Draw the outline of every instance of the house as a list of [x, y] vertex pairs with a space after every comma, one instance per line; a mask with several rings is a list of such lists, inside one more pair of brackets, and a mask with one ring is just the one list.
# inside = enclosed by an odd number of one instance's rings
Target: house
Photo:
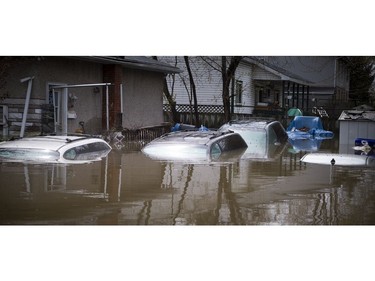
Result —
[[350, 72], [345, 57], [327, 56], [269, 56], [267, 57], [261, 57], [261, 59], [268, 63], [281, 68], [286, 69], [290, 72], [295, 73], [304, 79], [312, 82], [310, 85], [309, 93], [313, 107], [322, 107], [327, 108], [330, 115], [338, 117], [342, 110], [348, 107], [349, 99], [349, 92]]
[[286, 113], [287, 110], [291, 108], [299, 108], [303, 111], [307, 112], [311, 106], [310, 99], [310, 88], [313, 82], [292, 72], [285, 69], [269, 63], [266, 61], [257, 57], [244, 58], [245, 60], [254, 65], [253, 77], [255, 101], [255, 113], [265, 113], [270, 112], [270, 108], [276, 110], [280, 110]]
[[[231, 111], [234, 118], [240, 118], [248, 116], [272, 115], [279, 119], [284, 117], [288, 108], [293, 107], [299, 107], [307, 110], [311, 105], [309, 102], [309, 88], [312, 82], [280, 67], [275, 66], [264, 60], [254, 57], [244, 57], [237, 68], [231, 84]], [[189, 57], [189, 62], [194, 78], [198, 98], [198, 109], [200, 113], [203, 124], [207, 126], [219, 126], [225, 121], [217, 116], [222, 116], [223, 111], [222, 92], [221, 57]], [[183, 57], [159, 57], [160, 60], [180, 68], [184, 71], [175, 75], [168, 75], [167, 80], [169, 91], [176, 101], [177, 105], [177, 110], [180, 114], [181, 122], [188, 123], [192, 123], [191, 112], [192, 97], [187, 69]], [[168, 111], [168, 103], [165, 99], [165, 110]]]
[[19, 136], [44, 133], [51, 133], [62, 134], [78, 132], [84, 132], [90, 134], [100, 134], [104, 131], [108, 131], [114, 128], [125, 128], [132, 129], [150, 126], [156, 126], [164, 123], [162, 110], [163, 102], [163, 86], [165, 75], [180, 73], [179, 68], [145, 57], [106, 57], [102, 56], [48, 57], [0, 57], [0, 119], [2, 129], [0, 133], [2, 137]]
[[[282, 120], [287, 114], [288, 109], [297, 107], [302, 110], [303, 114], [310, 115], [330, 116], [338, 117], [343, 108], [347, 108], [349, 100], [349, 70], [344, 57], [324, 56], [285, 56], [253, 57], [248, 56], [243, 58], [237, 69], [231, 85], [231, 109], [233, 118], [240, 118], [246, 116], [267, 116], [271, 115]], [[223, 111], [222, 102], [222, 81], [220, 69], [221, 63], [221, 57], [189, 57], [189, 60], [197, 90], [199, 112], [204, 124], [209, 126], [223, 121], [217, 116], [222, 116]], [[194, 123], [191, 116], [192, 106], [192, 98], [188, 74], [183, 57], [159, 57], [160, 60], [185, 70], [181, 73], [169, 75], [168, 80], [169, 91], [177, 102], [177, 109], [180, 113], [181, 122]], [[164, 110], [169, 111], [169, 102], [165, 101]]]

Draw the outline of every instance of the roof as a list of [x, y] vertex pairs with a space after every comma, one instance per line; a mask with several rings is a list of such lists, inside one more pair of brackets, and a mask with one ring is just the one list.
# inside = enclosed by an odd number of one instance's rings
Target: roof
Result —
[[137, 69], [150, 71], [159, 72], [167, 74], [172, 73], [180, 73], [183, 71], [178, 68], [151, 58], [143, 56], [92, 56], [88, 57], [79, 57], [86, 60], [92, 61], [103, 64], [117, 64], [127, 68], [133, 69]]
[[244, 60], [250, 63], [252, 63], [258, 66], [263, 68], [268, 71], [279, 76], [281, 80], [283, 80], [295, 82], [301, 84], [309, 85], [315, 83], [304, 78], [298, 75], [278, 66], [272, 64], [262, 59], [256, 58], [258, 57], [251, 57], [245, 57]]
[[370, 111], [352, 110], [346, 110], [342, 112], [338, 120], [341, 121], [375, 121], [375, 111]]

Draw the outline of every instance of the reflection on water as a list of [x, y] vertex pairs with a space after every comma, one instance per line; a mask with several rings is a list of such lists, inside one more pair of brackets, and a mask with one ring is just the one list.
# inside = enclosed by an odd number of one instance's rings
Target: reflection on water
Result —
[[[289, 143], [289, 148], [266, 160], [246, 157], [236, 161], [200, 164], [156, 161], [147, 157], [139, 151], [122, 151], [116, 148], [103, 161], [85, 165], [42, 165], [15, 163], [0, 163], [0, 224], [69, 224], [154, 225], [324, 225], [358, 225], [375, 223], [375, 172], [373, 168], [358, 168], [305, 164], [299, 161], [306, 151], [294, 149]], [[319, 151], [333, 152], [337, 151], [337, 139], [325, 140], [319, 144]]]

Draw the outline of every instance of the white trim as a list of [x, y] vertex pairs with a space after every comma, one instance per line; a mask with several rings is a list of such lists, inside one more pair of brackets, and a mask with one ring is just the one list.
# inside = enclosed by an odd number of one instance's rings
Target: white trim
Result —
[[[68, 88], [91, 87], [102, 86], [106, 86], [106, 122], [107, 132], [109, 129], [109, 99], [108, 86], [114, 86], [114, 84], [110, 83], [102, 83], [80, 84], [76, 84], [70, 85], [66, 84], [62, 84], [54, 86], [49, 86], [53, 84], [51, 83], [47, 83], [48, 99], [49, 97], [49, 91], [51, 88], [53, 92], [53, 94], [55, 89], [63, 89], [62, 95], [59, 95], [59, 102], [61, 99], [62, 113], [61, 119], [62, 127], [62, 134], [65, 135], [67, 134], [67, 123], [68, 93]], [[57, 120], [58, 118], [59, 120], [60, 109], [61, 108], [57, 108], [58, 112]], [[55, 134], [57, 131], [57, 125], [55, 121]], [[54, 93], [53, 95], [53, 100], [54, 98]], [[47, 101], [49, 102], [49, 98]]]

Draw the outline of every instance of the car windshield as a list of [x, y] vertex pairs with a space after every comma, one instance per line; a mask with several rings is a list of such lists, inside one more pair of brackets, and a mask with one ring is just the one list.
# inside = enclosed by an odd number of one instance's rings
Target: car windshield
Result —
[[82, 145], [72, 148], [68, 150], [64, 153], [63, 157], [68, 160], [93, 160], [101, 158], [106, 156], [110, 150], [108, 146], [105, 144], [101, 142], [94, 142], [96, 143], [91, 143]]
[[5, 160], [34, 161], [55, 161], [60, 158], [60, 154], [56, 151], [40, 149], [32, 149], [12, 148], [1, 148], [0, 151], [0, 160], [7, 161]]

